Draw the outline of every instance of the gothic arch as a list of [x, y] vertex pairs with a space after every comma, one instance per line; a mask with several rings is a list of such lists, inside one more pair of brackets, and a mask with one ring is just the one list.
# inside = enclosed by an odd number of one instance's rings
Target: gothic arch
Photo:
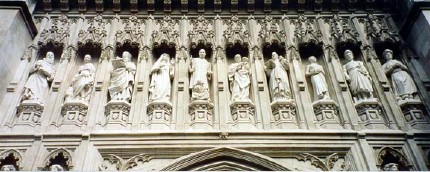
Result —
[[[43, 168], [45, 168], [45, 170], [49, 170], [49, 167], [55, 165], [60, 165], [63, 169], [64, 171], [68, 171], [72, 169], [73, 168], [72, 159], [71, 153], [66, 149], [64, 148], [59, 148], [50, 152], [48, 156], [46, 158], [43, 165]], [[61, 161], [62, 162], [57, 162], [57, 161]]]
[[234, 171], [286, 171], [290, 169], [281, 165], [276, 162], [271, 158], [260, 154], [240, 149], [232, 148], [220, 147], [222, 148], [214, 148], [190, 154], [177, 159], [162, 169], [164, 171], [189, 171], [187, 170], [196, 171], [225, 171], [223, 170]]
[[[2, 151], [0, 154], [0, 168], [5, 165], [12, 165], [17, 169], [15, 170], [20, 170], [23, 168], [20, 166], [22, 161], [22, 157], [21, 153], [17, 150], [13, 149], [9, 149], [9, 150]], [[4, 161], [12, 161], [5, 164], [4, 163], [3, 165]]]
[[406, 171], [413, 170], [413, 166], [409, 163], [407, 158], [402, 152], [391, 147], [382, 147], [377, 153], [377, 167], [381, 169], [383, 169], [386, 164], [389, 163], [394, 163], [398, 164], [400, 172], [401, 171]]

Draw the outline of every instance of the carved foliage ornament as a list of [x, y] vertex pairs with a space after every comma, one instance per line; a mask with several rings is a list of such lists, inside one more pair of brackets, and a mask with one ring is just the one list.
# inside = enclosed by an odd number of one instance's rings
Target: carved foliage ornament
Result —
[[369, 14], [366, 21], [366, 26], [367, 36], [373, 38], [374, 42], [387, 42], [396, 43], [400, 42], [399, 35], [394, 32], [390, 31], [386, 23], [383, 18], [374, 16], [374, 15]]
[[156, 47], [160, 44], [162, 43], [179, 45], [178, 42], [179, 33], [178, 32], [175, 28], [176, 24], [177, 25], [176, 21], [172, 19], [169, 15], [166, 15], [162, 20], [158, 20], [157, 22], [159, 25], [159, 29], [154, 31], [152, 34], [154, 45]]
[[101, 15], [97, 15], [95, 18], [87, 20], [89, 25], [87, 29], [88, 30], [80, 30], [78, 36], [79, 36], [78, 45], [82, 45], [86, 43], [93, 43], [93, 44], [101, 47], [104, 42], [104, 38], [107, 36], [107, 32], [105, 28], [106, 22]]
[[132, 157], [130, 159], [126, 160], [118, 156], [113, 154], [108, 154], [104, 159], [102, 163], [99, 168], [102, 171], [125, 171], [130, 170], [144, 163], [148, 162], [153, 158], [148, 155], [144, 154], [140, 154]]
[[248, 44], [249, 42], [249, 32], [245, 29], [244, 25], [245, 26], [244, 20], [239, 20], [239, 19], [235, 14], [232, 18], [226, 21], [227, 27], [227, 28], [224, 32], [224, 36], [226, 40], [227, 45], [231, 45], [236, 43], [243, 44], [243, 43]]
[[144, 36], [143, 32], [144, 31], [140, 29], [141, 24], [142, 26], [143, 21], [138, 19], [136, 15], [132, 15], [127, 19], [123, 19], [122, 22], [123, 20], [124, 29], [122, 30], [118, 30], [116, 34], [115, 35], [115, 39], [117, 46], [120, 46], [126, 43], [130, 43], [131, 45], [138, 46], [142, 41]]
[[343, 43], [347, 42], [354, 43], [358, 43], [358, 36], [359, 38], [358, 32], [357, 32], [353, 29], [352, 28], [352, 24], [351, 24], [349, 19], [342, 17], [336, 15], [335, 14], [331, 20], [331, 26], [330, 33], [337, 43]]
[[190, 42], [191, 46], [201, 43], [205, 44], [206, 45], [211, 45], [214, 40], [213, 41], [214, 35], [214, 34], [210, 23], [212, 22], [209, 20], [205, 19], [203, 15], [201, 15], [196, 19], [198, 20], [191, 20], [191, 23], [193, 27], [193, 29], [189, 31], [188, 35], [190, 39]]
[[303, 154], [299, 154], [296, 158], [300, 161], [305, 161], [309, 160], [310, 161], [312, 165], [321, 169], [324, 171], [329, 171], [333, 169], [335, 162], [337, 162], [339, 158], [338, 154], [336, 153], [334, 153], [324, 158], [326, 159], [322, 159], [314, 155], [307, 153], [301, 153]]
[[311, 43], [318, 44], [322, 43], [321, 39], [322, 35], [321, 31], [318, 29], [316, 20], [314, 19], [308, 18], [303, 15], [299, 15], [299, 17], [297, 20], [293, 20], [296, 26], [294, 33], [295, 35], [298, 39], [298, 43]]
[[266, 16], [264, 19], [259, 21], [259, 22], [261, 25], [261, 30], [259, 33], [259, 35], [262, 39], [263, 43], [275, 43], [286, 42], [285, 37], [286, 39], [286, 35], [284, 31], [280, 28], [279, 24], [279, 20], [273, 19], [270, 15], [266, 15]]
[[40, 33], [40, 36], [38, 44], [43, 47], [44, 46], [45, 46], [49, 43], [51, 43], [55, 45], [65, 44], [69, 35], [70, 20], [68, 19], [66, 15], [63, 15], [58, 18], [52, 19], [52, 22], [51, 27], [44, 30]]

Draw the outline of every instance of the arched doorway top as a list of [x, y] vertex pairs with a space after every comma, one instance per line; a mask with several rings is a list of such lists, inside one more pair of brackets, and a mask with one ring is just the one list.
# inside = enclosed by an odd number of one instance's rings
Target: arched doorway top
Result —
[[273, 159], [267, 156], [252, 152], [235, 148], [225, 147], [219, 147], [205, 150], [187, 155], [179, 158], [175, 160], [164, 168], [161, 170], [172, 171], [186, 171], [190, 170], [195, 171], [221, 171], [225, 170], [232, 171], [239, 171], [243, 170], [248, 171], [289, 171], [290, 169], [279, 164]]

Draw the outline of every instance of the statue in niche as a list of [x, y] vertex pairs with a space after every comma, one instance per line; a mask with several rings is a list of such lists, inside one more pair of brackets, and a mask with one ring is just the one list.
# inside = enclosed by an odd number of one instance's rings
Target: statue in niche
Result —
[[383, 171], [399, 171], [398, 166], [398, 164], [394, 163], [389, 163], [385, 165], [384, 164]]
[[116, 59], [112, 60], [113, 70], [111, 73], [111, 77], [110, 82], [108, 89], [110, 94], [111, 100], [122, 101], [130, 102], [132, 94], [132, 90], [134, 82], [134, 76], [136, 72], [136, 68], [135, 64], [131, 61], [131, 55], [128, 51], [124, 51], [122, 54], [122, 58], [117, 57]]
[[323, 67], [317, 63], [317, 61], [316, 57], [312, 56], [311, 55], [308, 59], [310, 63], [310, 64], [306, 66], [306, 68], [305, 75], [309, 77], [310, 77], [312, 83], [314, 94], [314, 101], [322, 99], [330, 99], [326, 80], [325, 79], [325, 73]]
[[406, 66], [399, 61], [393, 59], [393, 51], [388, 49], [387, 49], [383, 51], [383, 56], [386, 60], [386, 62], [382, 65], [382, 69], [383, 69], [386, 75], [390, 75], [391, 77], [392, 86], [395, 94], [398, 101], [402, 100], [413, 99], [418, 99], [417, 94], [417, 88], [412, 78], [407, 72], [408, 70]]
[[49, 167], [49, 171], [64, 171], [64, 169], [61, 165], [55, 164], [54, 164]]
[[192, 58], [189, 67], [189, 71], [191, 74], [190, 84], [189, 87], [192, 91], [191, 101], [192, 100], [206, 100], [210, 101], [209, 90], [208, 79], [209, 81], [212, 74], [211, 68], [211, 64], [205, 59], [206, 55], [206, 51], [204, 49], [200, 49], [199, 52], [199, 58]]
[[248, 59], [249, 58], [245, 57], [242, 58], [240, 54], [236, 54], [234, 58], [236, 62], [229, 66], [228, 77], [230, 82], [231, 98], [232, 101], [243, 100], [249, 100], [250, 88], [251, 81], [250, 80], [250, 72]]
[[157, 101], [165, 102], [169, 102], [170, 98], [171, 90], [171, 83], [170, 81], [174, 74], [174, 61], [170, 62], [170, 58], [169, 54], [165, 53], [160, 56], [160, 57], [155, 63], [151, 69], [151, 80], [149, 90], [150, 94], [149, 99], [150, 102]]
[[65, 102], [72, 101], [83, 101], [88, 102], [92, 91], [93, 89], [95, 77], [95, 67], [92, 63], [91, 58], [92, 57], [88, 54], [84, 56], [84, 64], [79, 67], [79, 71], [78, 72], [73, 78], [72, 83], [70, 88], [66, 91]]
[[351, 50], [347, 50], [344, 52], [344, 56], [347, 61], [347, 62], [344, 66], [343, 64], [343, 69], [345, 73], [346, 80], [350, 82], [350, 89], [354, 97], [354, 101], [357, 102], [368, 99], [373, 99], [373, 90], [371, 82], [371, 78], [366, 68], [364, 67], [363, 62], [353, 60], [354, 56]]
[[55, 57], [53, 52], [48, 52], [47, 51], [46, 56], [43, 60], [39, 60], [37, 61], [32, 69], [30, 69], [30, 75], [24, 87], [21, 101], [35, 101], [39, 103], [43, 104], [45, 96], [45, 95], [49, 90], [49, 88], [48, 81], [52, 81], [54, 78], [55, 72], [54, 61]]
[[8, 165], [3, 165], [0, 170], [1, 171], [17, 171], [17, 170], [14, 165], [12, 165], [6, 164]]
[[284, 100], [291, 99], [291, 94], [289, 84], [288, 75], [286, 71], [287, 68], [288, 70], [288, 61], [282, 57], [279, 56], [276, 52], [272, 52], [272, 59], [271, 59], [265, 63], [265, 69], [269, 76], [270, 77], [269, 82], [269, 88], [272, 99], [272, 101], [280, 100]]

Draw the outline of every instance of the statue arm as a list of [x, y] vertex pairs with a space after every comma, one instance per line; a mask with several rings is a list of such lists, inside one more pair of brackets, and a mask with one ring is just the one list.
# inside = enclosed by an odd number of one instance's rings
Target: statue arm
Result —
[[195, 69], [193, 65], [192, 59], [190, 59], [189, 66], [188, 65], [189, 69], [189, 73], [193, 73]]
[[345, 65], [343, 66], [343, 70], [345, 77], [345, 79], [348, 81], [350, 81], [350, 77], [346, 69]]
[[169, 67], [169, 75], [172, 80], [174, 78], [175, 70], [175, 66], [174, 62], [171, 62], [170, 66]]
[[308, 65], [306, 66], [305, 75], [307, 76], [311, 76], [312, 74], [310, 70], [310, 65]]

